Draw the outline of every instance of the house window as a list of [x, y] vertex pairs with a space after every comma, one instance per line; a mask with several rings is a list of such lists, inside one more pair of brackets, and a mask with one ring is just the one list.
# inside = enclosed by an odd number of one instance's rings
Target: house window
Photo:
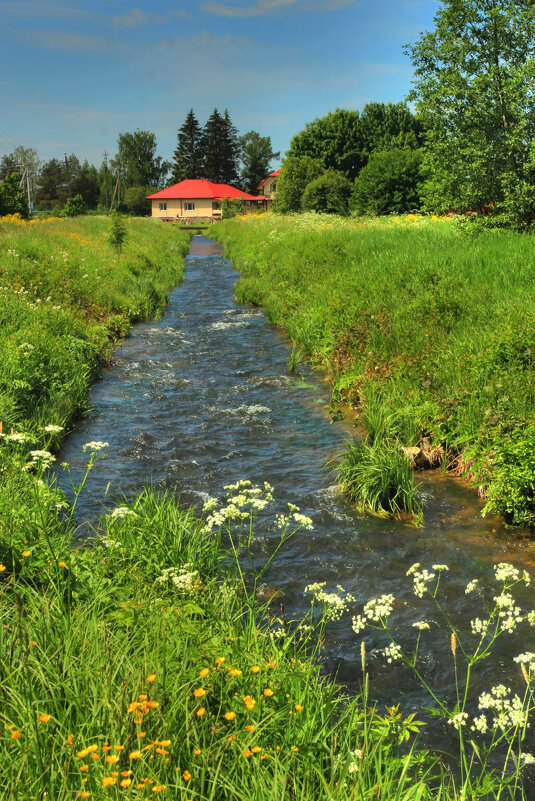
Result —
[[191, 211], [195, 210], [195, 203], [193, 202], [185, 202], [184, 207], [186, 211]]
[[277, 183], [276, 181], [272, 183], [271, 189], [271, 193], [274, 193], [276, 190]]
[[161, 211], [165, 211], [167, 210], [167, 206], [166, 202], [160, 202], [159, 206], [159, 210]]

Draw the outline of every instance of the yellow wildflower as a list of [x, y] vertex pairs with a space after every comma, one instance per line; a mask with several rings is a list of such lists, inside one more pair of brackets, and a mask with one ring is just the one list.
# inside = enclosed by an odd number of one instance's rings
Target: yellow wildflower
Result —
[[254, 665], [251, 667], [251, 671], [254, 673], [258, 673], [260, 670], [261, 669], [259, 665]]
[[274, 693], [274, 691], [273, 690], [269, 688], [265, 688], [263, 692], [264, 692], [264, 696], [269, 697], [273, 695]]
[[45, 723], [46, 723], [50, 720], [52, 716], [51, 715], [46, 713], [43, 713], [39, 715], [39, 718], [40, 722]]
[[242, 671], [239, 669], [233, 668], [229, 668], [229, 672], [231, 676], [237, 677], [242, 675]]
[[197, 748], [193, 750], [193, 752], [195, 756], [197, 756], [201, 754], [201, 749]]
[[244, 701], [245, 705], [248, 710], [252, 710], [257, 702], [249, 695], [244, 697]]
[[111, 776], [107, 777], [103, 777], [102, 781], [102, 785], [103, 787], [112, 786], [116, 784], [118, 778]]
[[258, 753], [263, 749], [259, 746], [256, 746], [251, 749], [252, 753]]
[[115, 764], [119, 761], [119, 757], [115, 755], [109, 755], [105, 757], [106, 762], [108, 762], [110, 764]]
[[147, 677], [147, 682], [149, 683], [153, 683], [156, 679], [156, 674], [152, 674]]
[[216, 658], [215, 663], [218, 664], [223, 664], [225, 661], [225, 656]]
[[225, 719], [229, 721], [233, 720], [235, 718], [236, 714], [235, 712], [231, 711], [224, 713], [224, 715]]
[[129, 757], [131, 760], [136, 759], [138, 759], [142, 757], [142, 752], [139, 750], [135, 750], [131, 752], [130, 751]]
[[204, 668], [199, 672], [199, 676], [201, 677], [205, 677], [209, 675], [209, 670], [208, 668]]
[[191, 778], [191, 774], [188, 770], [184, 771], [183, 776], [184, 781], [189, 781]]
[[245, 728], [248, 732], [253, 732], [255, 730], [255, 726], [253, 725], [246, 725]]
[[130, 786], [132, 782], [132, 780], [128, 778], [126, 778], [121, 780], [120, 785], [121, 787], [125, 787], [125, 788]]
[[6, 570], [6, 566], [4, 564], [0, 564], [0, 572], [2, 572]]
[[303, 706], [300, 704], [295, 704], [295, 710], [300, 711], [304, 710], [303, 709]]
[[248, 749], [246, 749], [243, 753], [243, 755], [247, 758], [251, 756], [252, 752]]
[[196, 688], [193, 693], [196, 698], [200, 698], [206, 695], [206, 690], [203, 688]]
[[88, 764], [84, 764], [80, 767], [80, 771], [84, 772], [88, 770], [89, 769], [89, 765]]
[[200, 717], [204, 716], [205, 712], [206, 711], [204, 707], [200, 707], [197, 711], [196, 714], [199, 718]]
[[23, 556], [21, 557], [29, 557], [31, 554], [31, 550], [24, 550], [21, 555]]

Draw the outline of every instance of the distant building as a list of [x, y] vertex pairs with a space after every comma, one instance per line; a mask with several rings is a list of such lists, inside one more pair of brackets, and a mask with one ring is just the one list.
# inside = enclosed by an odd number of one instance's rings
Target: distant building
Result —
[[270, 209], [275, 195], [278, 178], [280, 173], [280, 169], [273, 172], [262, 181], [257, 187], [262, 193], [266, 200], [265, 206], [268, 211]]
[[263, 196], [255, 197], [232, 186], [227, 184], [214, 183], [206, 179], [187, 179], [146, 197], [152, 201], [152, 216], [167, 220], [179, 220], [187, 222], [213, 221], [221, 218], [221, 203], [225, 199], [242, 201], [244, 213], [257, 210], [260, 203], [264, 209], [267, 199]]

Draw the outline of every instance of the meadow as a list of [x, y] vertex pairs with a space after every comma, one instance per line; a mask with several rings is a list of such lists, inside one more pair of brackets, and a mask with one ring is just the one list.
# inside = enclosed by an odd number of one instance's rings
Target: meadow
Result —
[[297, 349], [327, 371], [332, 384], [333, 413], [348, 406], [357, 410], [367, 438], [350, 443], [339, 463], [339, 475], [348, 492], [364, 507], [390, 513], [407, 508], [421, 514], [402, 448], [424, 448], [434, 461], [469, 479], [486, 498], [485, 513], [502, 513], [510, 525], [534, 526], [535, 414], [535, 354], [533, 237], [500, 230], [474, 233], [449, 219], [411, 216], [351, 220], [323, 215], [305, 214], [292, 216], [268, 215], [224, 221], [215, 227], [212, 235], [224, 244], [241, 276], [235, 291], [239, 300], [264, 307], [271, 321], [287, 330]]
[[[121, 503], [108, 498], [108, 510], [83, 541], [76, 520], [76, 506], [88, 474], [106, 454], [106, 442], [89, 442], [84, 446], [85, 470], [68, 503], [49, 473], [62, 439], [87, 407], [90, 384], [132, 322], [161, 312], [171, 287], [180, 281], [189, 238], [174, 228], [132, 219], [121, 255], [108, 245], [109, 222], [101, 218], [37, 222], [0, 221], [2, 345], [3, 349], [0, 520], [0, 783], [3, 798], [24, 801], [39, 799], [154, 799], [264, 801], [447, 801], [528, 797], [532, 755], [524, 750], [535, 676], [535, 654], [523, 654], [517, 669], [526, 689], [522, 698], [490, 690], [488, 731], [483, 725], [484, 713], [472, 719], [479, 732], [468, 737], [470, 672], [497, 639], [535, 621], [535, 612], [522, 615], [513, 602], [515, 587], [528, 579], [510, 566], [498, 567], [495, 604], [485, 602], [488, 619], [476, 623], [475, 642], [468, 646], [464, 633], [451, 629], [451, 651], [463, 696], [448, 705], [433, 694], [438, 713], [459, 733], [459, 752], [444, 759], [421, 748], [417, 739], [423, 725], [416, 714], [394, 707], [379, 709], [369, 701], [365, 628], [385, 629], [384, 658], [419, 667], [418, 654], [404, 653], [388, 626], [395, 600], [390, 596], [370, 600], [352, 622], [362, 662], [362, 694], [353, 698], [320, 668], [325, 629], [330, 620], [356, 612], [348, 595], [327, 592], [322, 584], [309, 587], [310, 610], [302, 620], [289, 621], [278, 607], [258, 600], [258, 582], [295, 530], [312, 524], [292, 506], [282, 515], [268, 485], [254, 487], [246, 480], [224, 488], [197, 513], [180, 505], [173, 495], [148, 491]], [[244, 569], [255, 535], [256, 516], [272, 508], [277, 536], [265, 550], [265, 565]], [[417, 596], [434, 602], [447, 579], [445, 565], [428, 571], [415, 566], [407, 578]], [[416, 651], [423, 649], [426, 624], [420, 621], [415, 629]], [[452, 622], [445, 619], [448, 644]]]

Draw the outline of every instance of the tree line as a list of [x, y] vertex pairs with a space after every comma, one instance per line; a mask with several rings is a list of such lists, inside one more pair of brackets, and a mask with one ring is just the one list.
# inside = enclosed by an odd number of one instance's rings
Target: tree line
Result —
[[310, 209], [323, 212], [379, 214], [410, 211], [467, 213], [472, 224], [530, 229], [535, 220], [535, 5], [530, 0], [441, 0], [431, 31], [421, 34], [417, 42], [404, 48], [414, 67], [413, 88], [406, 99], [414, 104], [412, 112], [406, 104], [368, 104], [361, 113], [340, 109], [308, 124], [292, 140], [281, 169], [274, 206], [280, 213]]
[[41, 162], [35, 149], [20, 147], [0, 159], [0, 215], [15, 210], [24, 216], [28, 214], [25, 186], [20, 186], [24, 171], [27, 167], [37, 209], [63, 210], [68, 201], [79, 197], [78, 203], [68, 207], [104, 210], [113, 206], [127, 212], [138, 214], [150, 213], [150, 206], [145, 196], [184, 179], [207, 178], [217, 183], [228, 183], [256, 195], [258, 183], [268, 174], [271, 161], [280, 155], [272, 150], [271, 139], [252, 130], [241, 136], [233, 124], [227, 109], [222, 114], [215, 108], [203, 127], [191, 108], [177, 134], [177, 145], [171, 160], [164, 160], [157, 152], [156, 136], [153, 132], [141, 130], [119, 134], [115, 156], [98, 167], [71, 154]]

